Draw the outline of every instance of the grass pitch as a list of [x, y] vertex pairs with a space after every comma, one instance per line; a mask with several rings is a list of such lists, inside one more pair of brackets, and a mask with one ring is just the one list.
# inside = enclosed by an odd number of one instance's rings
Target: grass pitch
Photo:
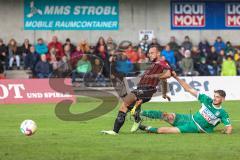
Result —
[[[0, 105], [0, 160], [26, 160], [30, 159], [37, 160], [73, 160], [77, 159], [84, 160], [92, 160], [96, 159], [101, 160], [108, 160], [116, 159], [121, 160], [132, 159], [145, 160], [162, 159], [166, 160], [171, 159], [180, 159], [191, 160], [204, 159], [213, 160], [222, 159], [233, 160], [240, 159], [239, 155], [240, 151], [240, 110], [239, 101], [224, 102], [225, 109], [229, 112], [234, 129], [233, 135], [225, 135], [220, 132], [224, 125], [220, 125], [215, 133], [211, 134], [190, 134], [166, 135], [148, 134], [140, 131], [134, 134], [129, 133], [132, 123], [128, 115], [124, 126], [121, 131], [120, 135], [116, 136], [103, 135], [99, 132], [104, 129], [111, 129], [117, 113], [117, 108], [113, 111], [98, 118], [85, 122], [71, 122], [63, 121], [57, 118], [54, 111], [56, 105], [52, 104], [14, 105]], [[147, 103], [143, 105], [143, 109], [158, 109], [164, 111], [180, 113], [193, 113], [198, 110], [199, 102], [187, 102], [185, 103]], [[79, 98], [80, 103], [76, 104], [71, 107], [71, 112], [76, 113], [85, 112], [94, 109], [101, 101], [88, 98]], [[37, 123], [38, 127], [37, 133], [31, 137], [27, 137], [21, 134], [19, 128], [21, 122], [26, 119], [32, 119]], [[156, 127], [165, 126], [169, 126], [165, 123], [158, 120], [145, 120], [143, 124], [148, 124]]]

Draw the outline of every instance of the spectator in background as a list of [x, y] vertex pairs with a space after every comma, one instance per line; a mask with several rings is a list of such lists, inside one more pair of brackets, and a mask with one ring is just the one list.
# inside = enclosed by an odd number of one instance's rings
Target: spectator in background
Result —
[[55, 55], [53, 53], [51, 56], [51, 59], [49, 63], [50, 63], [52, 70], [52, 75], [50, 76], [54, 77], [57, 77], [58, 75], [59, 62], [57, 60]]
[[119, 60], [116, 61], [116, 63], [115, 70], [116, 70], [118, 75], [121, 77], [125, 77], [133, 75], [133, 73], [132, 73], [134, 69], [134, 67], [132, 63], [127, 57], [126, 55], [122, 54]]
[[202, 57], [200, 61], [199, 67], [198, 67], [197, 71], [199, 72], [200, 76], [209, 76], [210, 74], [208, 69], [208, 65], [206, 63], [206, 58], [204, 57]]
[[25, 57], [30, 51], [30, 47], [32, 46], [29, 41], [29, 39], [25, 39], [24, 42], [20, 48], [19, 46], [19, 52], [20, 50], [22, 57], [23, 55], [23, 59], [25, 59]]
[[147, 53], [149, 48], [149, 44], [147, 43], [147, 39], [145, 38], [144, 37], [140, 43], [139, 43], [138, 47], [142, 48], [143, 51], [146, 55]]
[[227, 44], [225, 44], [220, 36], [218, 36], [213, 46], [215, 47], [217, 53], [221, 53], [220, 52], [223, 48], [225, 51], [226, 45]]
[[240, 56], [236, 61], [237, 75], [240, 75]]
[[106, 46], [107, 44], [107, 49], [108, 53], [115, 52], [117, 48], [117, 45], [114, 41], [113, 43], [113, 39], [110, 37], [108, 37], [107, 42]]
[[[225, 52], [226, 54], [224, 55], [229, 55], [234, 56], [234, 55], [236, 52], [236, 50], [232, 45], [230, 41], [227, 41], [226, 44]], [[222, 48], [222, 50], [223, 50], [223, 49]], [[221, 51], [221, 50], [220, 49], [220, 51]]]
[[70, 38], [67, 38], [63, 46], [63, 51], [66, 45], [67, 47], [67, 44], [70, 48], [70, 52], [74, 52], [76, 48], [77, 47], [73, 44], [71, 42]]
[[138, 58], [138, 63], [145, 63], [149, 62], [149, 60], [145, 54], [142, 50], [143, 49], [139, 47], [137, 51], [137, 52], [139, 59]]
[[55, 47], [52, 47], [49, 51], [49, 52], [46, 56], [48, 61], [52, 61], [50, 60], [54, 57], [58, 58], [56, 56], [56, 54], [57, 52]]
[[92, 66], [90, 61], [89, 60], [88, 56], [85, 53], [80, 60], [79, 60], [77, 64], [76, 71], [75, 69], [72, 73], [72, 83], [75, 83], [76, 82], [76, 78], [79, 77], [84, 79], [84, 83], [85, 82], [91, 77]]
[[66, 56], [64, 56], [63, 55], [62, 60], [59, 61], [58, 66], [58, 75], [57, 77], [65, 78], [65, 76], [66, 78], [69, 74], [70, 76], [71, 70], [72, 69], [70, 64]]
[[201, 54], [201, 52], [197, 46], [193, 46], [192, 49], [192, 50], [191, 54], [192, 52], [191, 56], [193, 60], [194, 68], [194, 69], [198, 70], [196, 69], [198, 68], [202, 57], [203, 57], [205, 56]]
[[8, 63], [7, 58], [8, 60], [8, 51], [7, 47], [4, 43], [2, 39], [0, 39], [0, 62], [2, 65], [4, 61], [5, 65], [9, 64]]
[[87, 41], [85, 39], [84, 41], [80, 43], [80, 47], [83, 54], [91, 54], [90, 49], [90, 47]]
[[177, 44], [175, 36], [173, 36], [170, 38], [170, 42], [167, 44], [170, 46], [171, 50], [175, 51], [173, 52], [178, 52], [179, 48], [180, 50], [178, 43]]
[[115, 50], [113, 50], [109, 52], [109, 61], [111, 62], [113, 58], [114, 57], [118, 55], [120, 53]]
[[235, 62], [233, 61], [233, 57], [230, 55], [228, 55], [226, 60], [224, 61], [222, 65], [222, 69], [221, 76], [236, 76], [237, 74], [237, 70]]
[[14, 60], [16, 60], [17, 65], [17, 69], [20, 69], [20, 59], [21, 55], [18, 48], [17, 43], [15, 39], [11, 39], [9, 42], [8, 47], [9, 63], [9, 68], [11, 71], [13, 64]]
[[234, 55], [234, 60], [237, 61], [239, 60], [240, 56], [240, 50], [238, 49], [236, 49], [236, 51]]
[[198, 46], [201, 53], [203, 55], [206, 57], [207, 57], [207, 56], [210, 51], [210, 46], [208, 41], [206, 40], [202, 41], [201, 41]]
[[183, 57], [184, 59], [185, 56], [185, 51], [186, 51], [184, 47], [181, 47], [178, 52], [175, 52], [175, 57], [177, 61], [181, 61]]
[[161, 56], [165, 57], [165, 58], [169, 63], [173, 69], [176, 69], [176, 61], [175, 57], [174, 52], [175, 51], [171, 50], [169, 45], [166, 45], [164, 50], [162, 52]]
[[64, 48], [64, 55], [66, 56], [67, 60], [70, 60], [71, 59], [71, 55], [72, 51], [71, 50], [71, 46], [69, 45], [65, 45]]
[[31, 46], [29, 51], [30, 52], [26, 53], [26, 55], [24, 59], [24, 69], [34, 70], [33, 69], [34, 65], [37, 58], [36, 56], [37, 54], [35, 51], [35, 47], [33, 46]]
[[58, 40], [57, 36], [54, 36], [53, 35], [52, 40], [48, 45], [48, 49], [50, 52], [52, 48], [55, 48], [56, 52], [56, 55], [55, 55], [57, 59], [57, 60], [61, 60], [64, 55], [64, 51], [63, 50], [62, 45]]
[[41, 55], [41, 60], [36, 64], [35, 69], [35, 73], [36, 73], [38, 78], [50, 78], [51, 76], [52, 71], [52, 67], [51, 66], [47, 60], [46, 55], [44, 54]]
[[94, 80], [97, 86], [101, 86], [104, 87], [106, 86], [106, 82], [104, 77], [102, 73], [103, 69], [103, 65], [100, 60], [101, 59], [95, 58], [94, 61], [92, 69], [92, 78], [96, 79]]
[[182, 59], [181, 64], [182, 71], [184, 76], [190, 76], [194, 75], [194, 68], [193, 59], [191, 57], [191, 52], [190, 50], [186, 50], [185, 53], [185, 57]]
[[219, 54], [217, 61], [218, 70], [217, 71], [218, 75], [222, 74], [221, 73], [221, 69], [223, 61], [225, 61], [225, 51], [222, 49]]
[[191, 52], [193, 44], [192, 43], [190, 40], [189, 36], [185, 36], [184, 41], [181, 45], [185, 50], [190, 50]]
[[158, 48], [159, 51], [162, 51], [162, 47], [161, 46], [158, 42], [157, 38], [152, 38], [152, 43], [151, 41], [150, 47], [154, 46]]
[[240, 50], [238, 49], [237, 48], [234, 56], [234, 59], [236, 63], [237, 70], [237, 74], [240, 75]]
[[215, 47], [213, 46], [212, 45], [210, 53], [208, 53], [207, 60], [208, 69], [211, 76], [216, 76], [217, 74], [218, 65], [217, 63], [218, 57], [218, 53], [216, 51]]
[[104, 45], [99, 45], [99, 47], [96, 51], [95, 54], [104, 64], [103, 70], [103, 74], [105, 77], [109, 77], [110, 68], [109, 57], [109, 56], [106, 49], [105, 49]]
[[4, 71], [4, 67], [2, 63], [0, 63], [0, 80], [3, 79], [5, 79]]
[[[124, 54], [127, 56], [128, 60], [129, 60], [133, 63], [137, 63], [139, 59], [138, 53], [134, 50], [132, 45], [130, 44], [126, 50], [125, 50]], [[145, 54], [145, 53], [142, 48], [143, 47], [138, 47], [141, 48], [144, 54]]]
[[70, 59], [71, 66], [74, 70], [76, 67], [77, 62], [80, 60], [83, 54], [83, 52], [81, 48], [81, 44], [80, 44], [76, 47], [76, 51], [72, 52], [71, 55], [71, 61]]
[[39, 56], [41, 56], [43, 54], [47, 54], [48, 52], [48, 48], [46, 44], [44, 42], [42, 38], [40, 38], [37, 40], [37, 44], [35, 46], [36, 51]]
[[95, 47], [95, 51], [94, 52], [95, 54], [99, 52], [99, 49], [102, 45], [103, 47], [101, 48], [104, 48], [104, 52], [108, 53], [107, 52], [107, 46], [105, 41], [103, 37], [99, 37], [98, 41]]

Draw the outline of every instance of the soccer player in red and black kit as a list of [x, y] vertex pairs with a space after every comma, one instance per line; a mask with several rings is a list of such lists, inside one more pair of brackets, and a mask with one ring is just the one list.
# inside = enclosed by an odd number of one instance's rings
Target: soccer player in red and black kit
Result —
[[102, 131], [102, 133], [113, 135], [117, 134], [124, 123], [127, 112], [131, 110], [134, 106], [138, 106], [138, 108], [135, 107], [136, 111], [134, 113], [135, 123], [132, 129], [131, 130], [132, 132], [136, 130], [140, 124], [141, 120], [139, 114], [140, 108], [139, 106], [143, 103], [150, 101], [153, 95], [157, 91], [156, 87], [157, 87], [160, 81], [162, 81], [162, 86], [163, 98], [167, 98], [169, 101], [169, 97], [166, 94], [167, 90], [166, 79], [171, 77], [171, 68], [168, 63], [164, 60], [160, 58], [160, 54], [158, 48], [153, 46], [149, 49], [149, 53], [148, 55], [152, 63], [152, 64], [144, 73], [141, 77], [140, 81], [137, 86], [137, 89], [133, 90], [130, 94], [128, 94], [123, 98], [123, 102], [121, 106], [120, 107], [117, 117], [115, 121], [113, 130], [107, 131]]

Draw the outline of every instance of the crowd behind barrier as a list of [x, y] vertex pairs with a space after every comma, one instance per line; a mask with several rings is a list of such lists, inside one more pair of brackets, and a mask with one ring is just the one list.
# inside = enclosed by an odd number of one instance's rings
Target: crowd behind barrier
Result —
[[106, 41], [103, 37], [100, 37], [95, 45], [91, 45], [85, 40], [76, 45], [71, 42], [70, 38], [67, 38], [63, 45], [59, 40], [57, 36], [53, 36], [51, 42], [47, 43], [41, 38], [38, 39], [36, 44], [33, 44], [26, 38], [21, 46], [15, 39], [10, 39], [8, 43], [6, 43], [0, 38], [0, 79], [5, 78], [5, 70], [31, 70], [32, 74], [31, 78], [60, 78], [71, 77], [74, 84], [78, 78], [82, 79], [86, 82], [93, 81], [100, 86], [106, 86], [106, 80], [114, 78], [116, 74], [121, 77], [132, 76], [136, 76], [142, 71], [140, 70], [149, 64], [148, 51], [150, 47], [154, 46], [159, 49], [159, 56], [163, 59], [167, 60], [171, 66], [179, 75], [186, 76], [233, 76], [240, 75], [240, 48], [237, 46], [233, 46], [230, 41], [225, 42], [220, 36], [216, 38], [215, 42], [211, 44], [206, 40], [199, 42], [197, 45], [192, 43], [189, 36], [186, 35], [182, 43], [178, 43], [175, 37], [171, 37], [169, 43], [163, 46], [158, 41], [156, 37], [149, 41], [144, 39], [137, 44], [134, 44], [129, 41], [124, 41], [119, 44], [115, 43], [111, 37], [108, 37]]

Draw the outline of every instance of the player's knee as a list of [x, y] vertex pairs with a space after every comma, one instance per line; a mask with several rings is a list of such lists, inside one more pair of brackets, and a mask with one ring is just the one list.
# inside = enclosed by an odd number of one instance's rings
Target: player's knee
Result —
[[119, 111], [126, 112], [128, 111], [128, 106], [124, 103], [120, 106]]
[[128, 94], [123, 100], [123, 102], [124, 106], [128, 107], [129, 106], [135, 101], [137, 100], [137, 97], [132, 93]]

